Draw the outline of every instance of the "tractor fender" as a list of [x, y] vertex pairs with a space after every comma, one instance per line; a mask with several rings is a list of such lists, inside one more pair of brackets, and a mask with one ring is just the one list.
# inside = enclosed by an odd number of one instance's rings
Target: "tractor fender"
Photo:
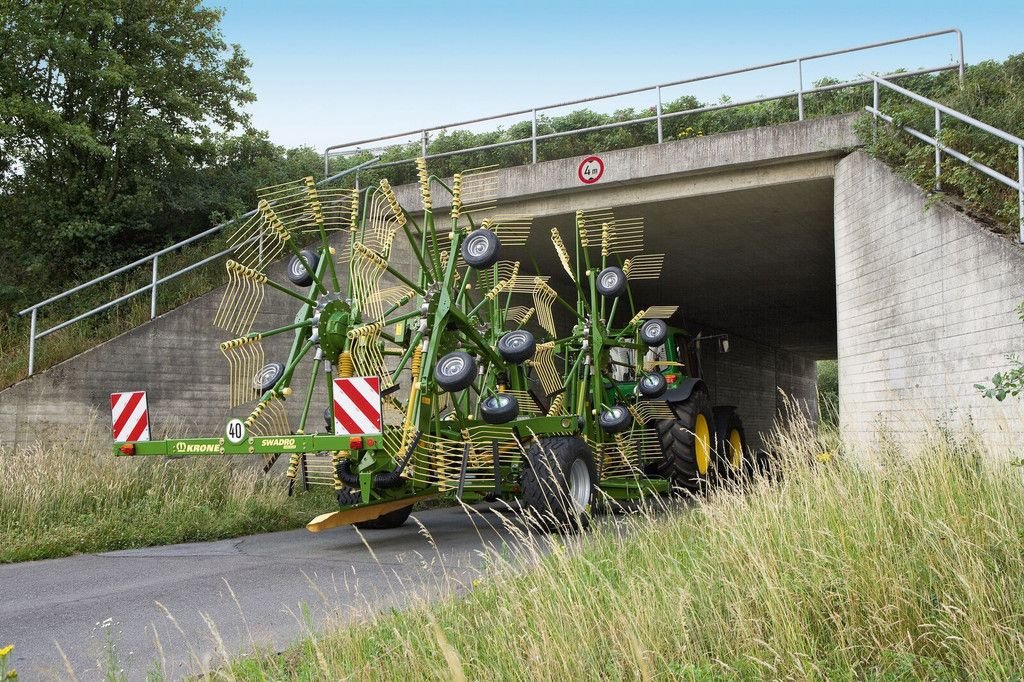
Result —
[[707, 391], [707, 386], [700, 378], [689, 378], [684, 380], [680, 386], [670, 389], [663, 395], [661, 399], [669, 403], [680, 402], [687, 400], [693, 392], [695, 388], [700, 387]]

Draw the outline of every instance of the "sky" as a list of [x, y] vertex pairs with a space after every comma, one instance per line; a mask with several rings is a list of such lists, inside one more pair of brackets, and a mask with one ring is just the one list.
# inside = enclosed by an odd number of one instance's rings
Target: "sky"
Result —
[[[207, 0], [206, 5], [226, 10], [221, 26], [227, 42], [240, 44], [253, 63], [249, 73], [258, 101], [248, 107], [255, 127], [269, 131], [272, 141], [289, 147], [308, 145], [320, 150], [333, 145], [678, 80], [954, 27], [963, 30], [965, 58], [968, 64], [1024, 52], [1024, 0], [896, 0], [892, 2], [817, 0], [745, 2], [734, 0], [659, 2], [590, 1], [448, 2], [290, 0]], [[956, 60], [956, 39], [949, 35], [905, 45], [810, 61], [804, 64], [805, 85], [824, 75], [850, 79], [859, 73], [944, 65]], [[795, 64], [768, 70], [664, 90], [665, 101], [690, 93], [707, 102], [728, 94], [733, 100], [792, 91], [798, 86]], [[589, 105], [602, 111], [654, 105], [656, 94], [648, 93]], [[524, 116], [469, 127], [474, 130], [512, 124]], [[548, 110], [557, 116], [578, 107]]]

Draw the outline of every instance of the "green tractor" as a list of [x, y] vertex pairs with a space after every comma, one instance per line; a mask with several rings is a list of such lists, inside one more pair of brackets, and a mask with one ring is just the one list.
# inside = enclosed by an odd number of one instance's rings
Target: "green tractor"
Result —
[[[537, 524], [551, 529], [586, 525], [592, 502], [706, 488], [716, 477], [743, 475], [747, 453], [741, 421], [732, 407], [713, 408], [698, 368], [701, 341], [667, 325], [676, 306], [635, 307], [629, 281], [659, 278], [664, 255], [643, 253], [643, 221], [617, 218], [611, 210], [577, 212], [569, 241], [553, 228], [549, 238], [563, 270], [557, 281], [541, 273], [526, 274], [516, 255], [527, 256], [533, 220], [498, 213], [494, 168], [457, 173], [449, 183], [428, 173], [423, 159], [417, 161], [422, 220], [403, 208], [386, 180], [364, 191], [316, 188], [311, 178], [262, 191], [257, 212], [232, 235], [236, 256], [227, 263], [228, 281], [214, 324], [232, 337], [219, 345], [229, 367], [229, 409], [242, 410], [219, 437], [155, 441], [119, 439], [115, 414], [115, 455], [251, 455], [264, 457], [266, 471], [287, 454], [287, 480], [329, 484], [335, 489], [340, 509], [315, 518], [307, 527], [314, 531], [351, 523], [367, 529], [402, 526], [417, 501], [448, 493], [464, 501], [517, 500]], [[268, 286], [296, 302], [295, 322], [278, 328], [254, 330]], [[283, 362], [266, 362], [263, 343], [277, 335], [291, 335], [290, 352]], [[268, 266], [289, 253], [285, 284], [267, 276]], [[435, 216], [432, 195], [438, 188], [451, 196], [450, 209]], [[292, 394], [296, 374], [308, 375], [303, 391]], [[326, 405], [324, 430], [317, 429], [319, 405]], [[284, 409], [287, 400], [300, 400], [301, 410]], [[393, 265], [402, 258], [415, 265], [405, 269]]]

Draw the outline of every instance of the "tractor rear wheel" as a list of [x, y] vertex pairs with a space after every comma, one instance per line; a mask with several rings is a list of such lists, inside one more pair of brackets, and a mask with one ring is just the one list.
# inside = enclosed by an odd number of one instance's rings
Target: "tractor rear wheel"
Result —
[[554, 436], [535, 439], [529, 448], [520, 481], [522, 503], [536, 515], [532, 520], [544, 530], [574, 530], [586, 528], [588, 524], [587, 516], [597, 479], [596, 470], [591, 452], [582, 438], [569, 436]]
[[742, 421], [736, 413], [730, 409], [727, 414], [716, 415], [718, 426], [718, 442], [720, 450], [719, 464], [723, 475], [737, 482], [748, 480], [753, 474], [753, 459], [747, 448], [745, 433]]
[[[382, 515], [377, 518], [352, 524], [359, 529], [373, 529], [371, 530], [396, 528], [404, 525], [411, 513], [414, 505], [409, 505]], [[338, 503], [342, 508], [361, 503], [362, 499], [358, 491], [348, 488], [344, 488], [337, 493]]]
[[716, 472], [715, 459], [716, 454], [714, 418], [711, 403], [705, 390], [696, 388], [687, 400], [668, 404], [677, 419], [658, 420], [657, 427], [664, 458], [654, 467], [654, 472], [668, 478], [673, 484], [694, 492], [706, 490]]

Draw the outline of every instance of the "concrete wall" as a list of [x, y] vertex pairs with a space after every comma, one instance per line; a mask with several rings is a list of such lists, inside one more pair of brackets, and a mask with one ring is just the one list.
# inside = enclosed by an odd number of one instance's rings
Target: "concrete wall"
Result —
[[770, 432], [777, 416], [783, 413], [785, 406], [783, 392], [813, 419], [817, 419], [816, 378], [816, 364], [813, 359], [735, 335], [730, 335], [730, 348], [727, 354], [718, 353], [713, 350], [716, 344], [711, 341], [703, 353], [704, 376], [711, 390], [713, 403], [735, 405], [743, 422], [748, 444], [757, 449], [765, 447], [764, 436]]
[[981, 397], [973, 385], [1007, 366], [1006, 354], [1024, 352], [1024, 327], [1013, 310], [1024, 297], [1024, 249], [944, 204], [927, 205], [925, 192], [897, 177], [885, 165], [858, 151], [838, 163], [835, 180], [835, 239], [838, 346], [841, 419], [845, 435], [853, 441], [873, 442], [880, 428], [898, 438], [920, 437], [922, 427], [944, 421], [952, 425], [971, 422], [994, 448], [1019, 448], [1024, 439], [1024, 411], [1019, 400], [1002, 404]]

